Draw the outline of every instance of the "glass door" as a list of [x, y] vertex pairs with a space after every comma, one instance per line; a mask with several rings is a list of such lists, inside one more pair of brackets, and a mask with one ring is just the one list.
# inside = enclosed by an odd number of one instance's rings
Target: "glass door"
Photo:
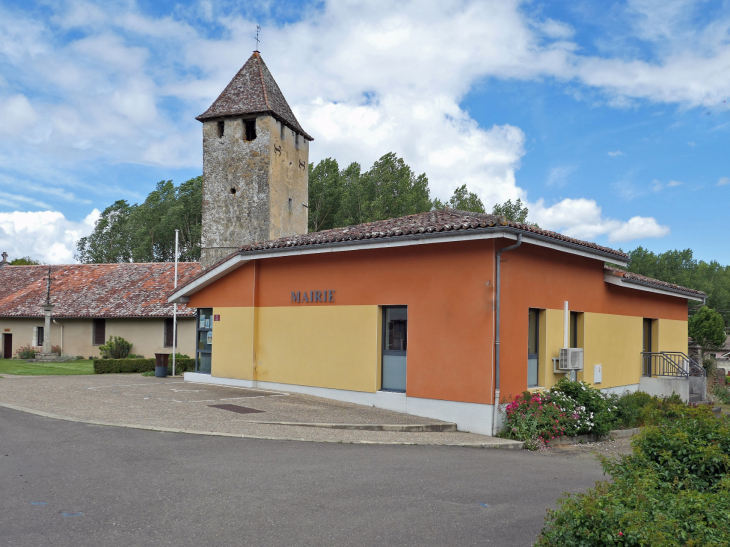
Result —
[[198, 309], [198, 321], [196, 337], [196, 372], [207, 374], [211, 374], [212, 342], [212, 329], [213, 317], [211, 308]]
[[401, 392], [406, 392], [407, 333], [407, 306], [389, 306], [383, 308], [383, 349], [382, 372], [382, 390]]

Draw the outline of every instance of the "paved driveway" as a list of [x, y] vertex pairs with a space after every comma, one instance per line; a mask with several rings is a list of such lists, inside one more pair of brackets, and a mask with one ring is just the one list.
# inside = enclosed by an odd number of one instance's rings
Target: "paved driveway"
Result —
[[455, 447], [328, 444], [213, 437], [90, 425], [46, 418], [0, 407], [0, 545], [5, 546], [208, 546], [410, 546], [531, 545], [541, 529], [546, 508], [552, 507], [562, 491], [583, 491], [603, 476], [593, 456], [552, 457], [521, 451], [484, 450]]
[[85, 376], [7, 377], [0, 380], [0, 403], [80, 420], [135, 426], [285, 439], [334, 442], [366, 442], [436, 444], [479, 444], [509, 446], [515, 442], [464, 432], [451, 431], [433, 432], [417, 432], [329, 429], [296, 425], [307, 423], [402, 425], [413, 426], [445, 422], [375, 408], [289, 392], [241, 388], [186, 382], [179, 378], [160, 379], [133, 374], [106, 374]]

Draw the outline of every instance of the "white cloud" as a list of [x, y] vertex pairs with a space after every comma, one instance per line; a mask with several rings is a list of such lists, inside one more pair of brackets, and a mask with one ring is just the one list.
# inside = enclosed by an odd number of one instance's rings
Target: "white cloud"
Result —
[[658, 180], [654, 179], [651, 184], [651, 188], [654, 192], [658, 192], [665, 188], [670, 188], [677, 187], [683, 185], [683, 182], [675, 180], [671, 180], [665, 184]]
[[45, 263], [57, 264], [62, 263], [74, 263], [75, 242], [81, 237], [88, 235], [93, 229], [94, 225], [100, 214], [95, 208], [83, 221], [79, 222], [68, 221], [62, 213], [53, 211], [0, 213], [0, 248], [9, 254], [11, 258], [27, 256]]
[[670, 233], [669, 227], [660, 225], [653, 217], [634, 216], [628, 222], [604, 217], [600, 206], [594, 200], [582, 199], [565, 199], [554, 205], [546, 207], [542, 199], [535, 204], [530, 206], [530, 217], [532, 221], [536, 222], [543, 228], [561, 232], [568, 236], [580, 239], [593, 240], [599, 236], [606, 235], [610, 243], [630, 241], [634, 239], [664, 237]]
[[730, 185], [730, 177], [721, 177], [718, 181], [717, 186], [721, 186]]
[[563, 22], [548, 18], [543, 22], [538, 24], [537, 27], [546, 35], [551, 38], [562, 39], [567, 39], [573, 37], [575, 31], [573, 27]]
[[[525, 150], [526, 135], [511, 123], [482, 128], [458, 105], [476, 82], [486, 78], [530, 80], [549, 79], [573, 87], [577, 96], [584, 90], [605, 95], [605, 103], [617, 108], [634, 107], [639, 99], [690, 106], [719, 105], [730, 93], [730, 79], [717, 77], [730, 63], [730, 46], [727, 42], [728, 17], [690, 31], [686, 5], [674, 2], [631, 1], [625, 11], [634, 33], [655, 47], [654, 56], [615, 55], [610, 49], [587, 53], [572, 41], [576, 31], [564, 21], [534, 19], [530, 5], [516, 0], [427, 0], [397, 2], [377, 0], [366, 2], [323, 2], [302, 12], [300, 20], [284, 25], [264, 25], [263, 55], [303, 126], [314, 136], [311, 161], [333, 156], [343, 164], [357, 160], [366, 168], [385, 152], [396, 151], [418, 172], [427, 172], [434, 195], [446, 200], [455, 187], [465, 183], [488, 204], [527, 196], [515, 177]], [[39, 198], [28, 185], [0, 197], [10, 207], [44, 206], [51, 200], [74, 201], [76, 194], [63, 189], [79, 184], [63, 173], [79, 162], [130, 163], [176, 168], [201, 166], [200, 129], [193, 116], [200, 114], [225, 86], [251, 50], [254, 22], [222, 5], [205, 0], [189, 10], [177, 7], [171, 17], [145, 15], [133, 2], [93, 4], [74, 0], [52, 7], [56, 12], [48, 24], [0, 7], [0, 56], [4, 61], [2, 95], [0, 99], [0, 169], [12, 170], [17, 180], [57, 177], [59, 183]], [[594, 200], [571, 199], [573, 213], [593, 203], [592, 221], [565, 225], [566, 229], [615, 237], [625, 224], [627, 233], [664, 233], [650, 216], [642, 225], [603, 218]], [[555, 167], [548, 176], [548, 184], [559, 188], [576, 167]], [[626, 182], [614, 187], [627, 200], [649, 191]], [[211, 39], [196, 16], [224, 30]], [[70, 41], [57, 35], [57, 27], [69, 31]], [[101, 184], [88, 192], [110, 192]], [[612, 158], [624, 154], [619, 150], [607, 152]]]
[[569, 176], [576, 171], [577, 167], [575, 166], [559, 166], [550, 169], [548, 175], [546, 182], [547, 186], [552, 186], [561, 187], [565, 185]]

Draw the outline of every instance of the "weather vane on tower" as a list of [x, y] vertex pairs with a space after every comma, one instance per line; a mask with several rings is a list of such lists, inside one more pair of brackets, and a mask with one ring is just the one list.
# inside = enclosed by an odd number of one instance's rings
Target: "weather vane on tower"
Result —
[[260, 42], [259, 38], [259, 34], [261, 30], [261, 28], [258, 24], [256, 27], [256, 34], [255, 38], [257, 45], [256, 44], [256, 49], [255, 51], [259, 52], [259, 42]]

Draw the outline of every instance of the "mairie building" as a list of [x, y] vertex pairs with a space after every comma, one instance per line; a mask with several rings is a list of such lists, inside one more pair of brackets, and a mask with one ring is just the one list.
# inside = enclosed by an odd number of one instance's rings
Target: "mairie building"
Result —
[[202, 117], [204, 146], [203, 271], [171, 293], [169, 300], [196, 309], [196, 372], [184, 374], [186, 381], [289, 390], [455, 422], [463, 430], [492, 435], [499, 425], [498, 405], [529, 389], [548, 388], [565, 375], [607, 391], [642, 390], [659, 394], [677, 393], [688, 400], [701, 369], [687, 357], [687, 300], [704, 302], [704, 293], [626, 272], [628, 257], [622, 252], [496, 216], [448, 209], [307, 234], [307, 161], [311, 138], [301, 127], [257, 51]]

